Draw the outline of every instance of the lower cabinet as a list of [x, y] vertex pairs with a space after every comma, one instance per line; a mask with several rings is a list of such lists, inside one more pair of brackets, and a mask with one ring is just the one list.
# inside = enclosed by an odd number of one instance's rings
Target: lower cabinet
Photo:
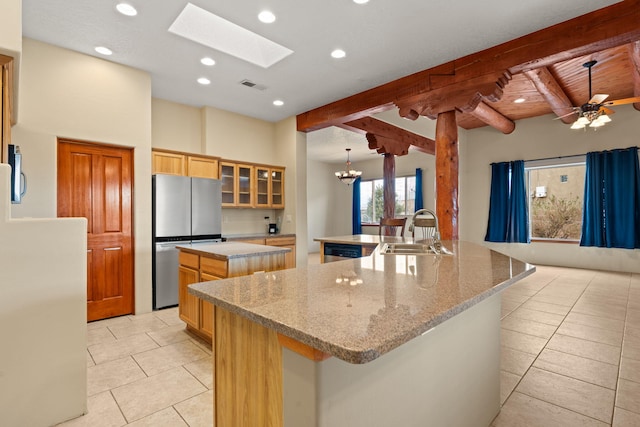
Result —
[[179, 254], [179, 316], [186, 324], [188, 330], [210, 342], [213, 338], [214, 330], [215, 306], [188, 293], [188, 288], [190, 284], [252, 274], [259, 271], [270, 271], [284, 269], [286, 261], [282, 254], [272, 255], [257, 255], [250, 257], [235, 258], [230, 260], [224, 260], [181, 250]]
[[265, 240], [265, 244], [268, 246], [284, 247], [292, 249], [290, 253], [289, 251], [285, 256], [285, 268], [287, 269], [296, 267], [296, 240], [295, 236], [291, 237], [267, 237]]

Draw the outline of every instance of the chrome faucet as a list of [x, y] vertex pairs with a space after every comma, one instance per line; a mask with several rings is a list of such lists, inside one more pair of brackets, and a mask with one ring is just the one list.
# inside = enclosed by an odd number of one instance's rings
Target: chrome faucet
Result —
[[414, 233], [416, 218], [420, 215], [429, 214], [433, 217], [435, 225], [435, 231], [433, 237], [433, 244], [431, 245], [431, 249], [433, 252], [438, 254], [443, 252], [443, 247], [440, 238], [439, 225], [437, 215], [432, 210], [426, 209], [420, 209], [414, 213], [411, 223], [408, 229], [415, 237], [415, 231]]

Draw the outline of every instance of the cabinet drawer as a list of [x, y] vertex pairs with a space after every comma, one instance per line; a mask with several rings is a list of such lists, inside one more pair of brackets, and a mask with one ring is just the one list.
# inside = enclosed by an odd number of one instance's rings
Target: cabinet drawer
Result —
[[294, 237], [273, 237], [271, 238], [266, 238], [266, 245], [271, 246], [282, 246], [295, 245], [296, 243], [296, 238]]
[[208, 273], [221, 278], [227, 278], [227, 261], [206, 257], [201, 257], [201, 272]]
[[184, 251], [180, 251], [179, 256], [179, 264], [185, 266], [190, 267], [195, 269], [199, 269], [199, 255], [194, 254], [185, 252]]

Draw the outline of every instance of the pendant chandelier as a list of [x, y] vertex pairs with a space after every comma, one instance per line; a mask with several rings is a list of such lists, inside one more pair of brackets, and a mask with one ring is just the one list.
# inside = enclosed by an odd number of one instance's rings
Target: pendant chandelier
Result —
[[335, 172], [336, 177], [342, 182], [349, 185], [355, 181], [362, 173], [362, 171], [358, 171], [351, 168], [351, 162], [349, 159], [349, 154], [351, 150], [350, 148], [346, 148], [347, 154], [346, 170]]

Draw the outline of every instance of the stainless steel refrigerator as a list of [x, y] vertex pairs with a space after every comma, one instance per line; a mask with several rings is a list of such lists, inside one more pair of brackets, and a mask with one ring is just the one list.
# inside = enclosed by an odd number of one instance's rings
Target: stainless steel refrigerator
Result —
[[153, 249], [153, 310], [178, 305], [178, 252], [177, 245], [199, 242], [221, 242], [221, 185], [219, 180], [171, 175], [157, 174], [152, 176], [152, 200], [153, 212], [152, 217]]

